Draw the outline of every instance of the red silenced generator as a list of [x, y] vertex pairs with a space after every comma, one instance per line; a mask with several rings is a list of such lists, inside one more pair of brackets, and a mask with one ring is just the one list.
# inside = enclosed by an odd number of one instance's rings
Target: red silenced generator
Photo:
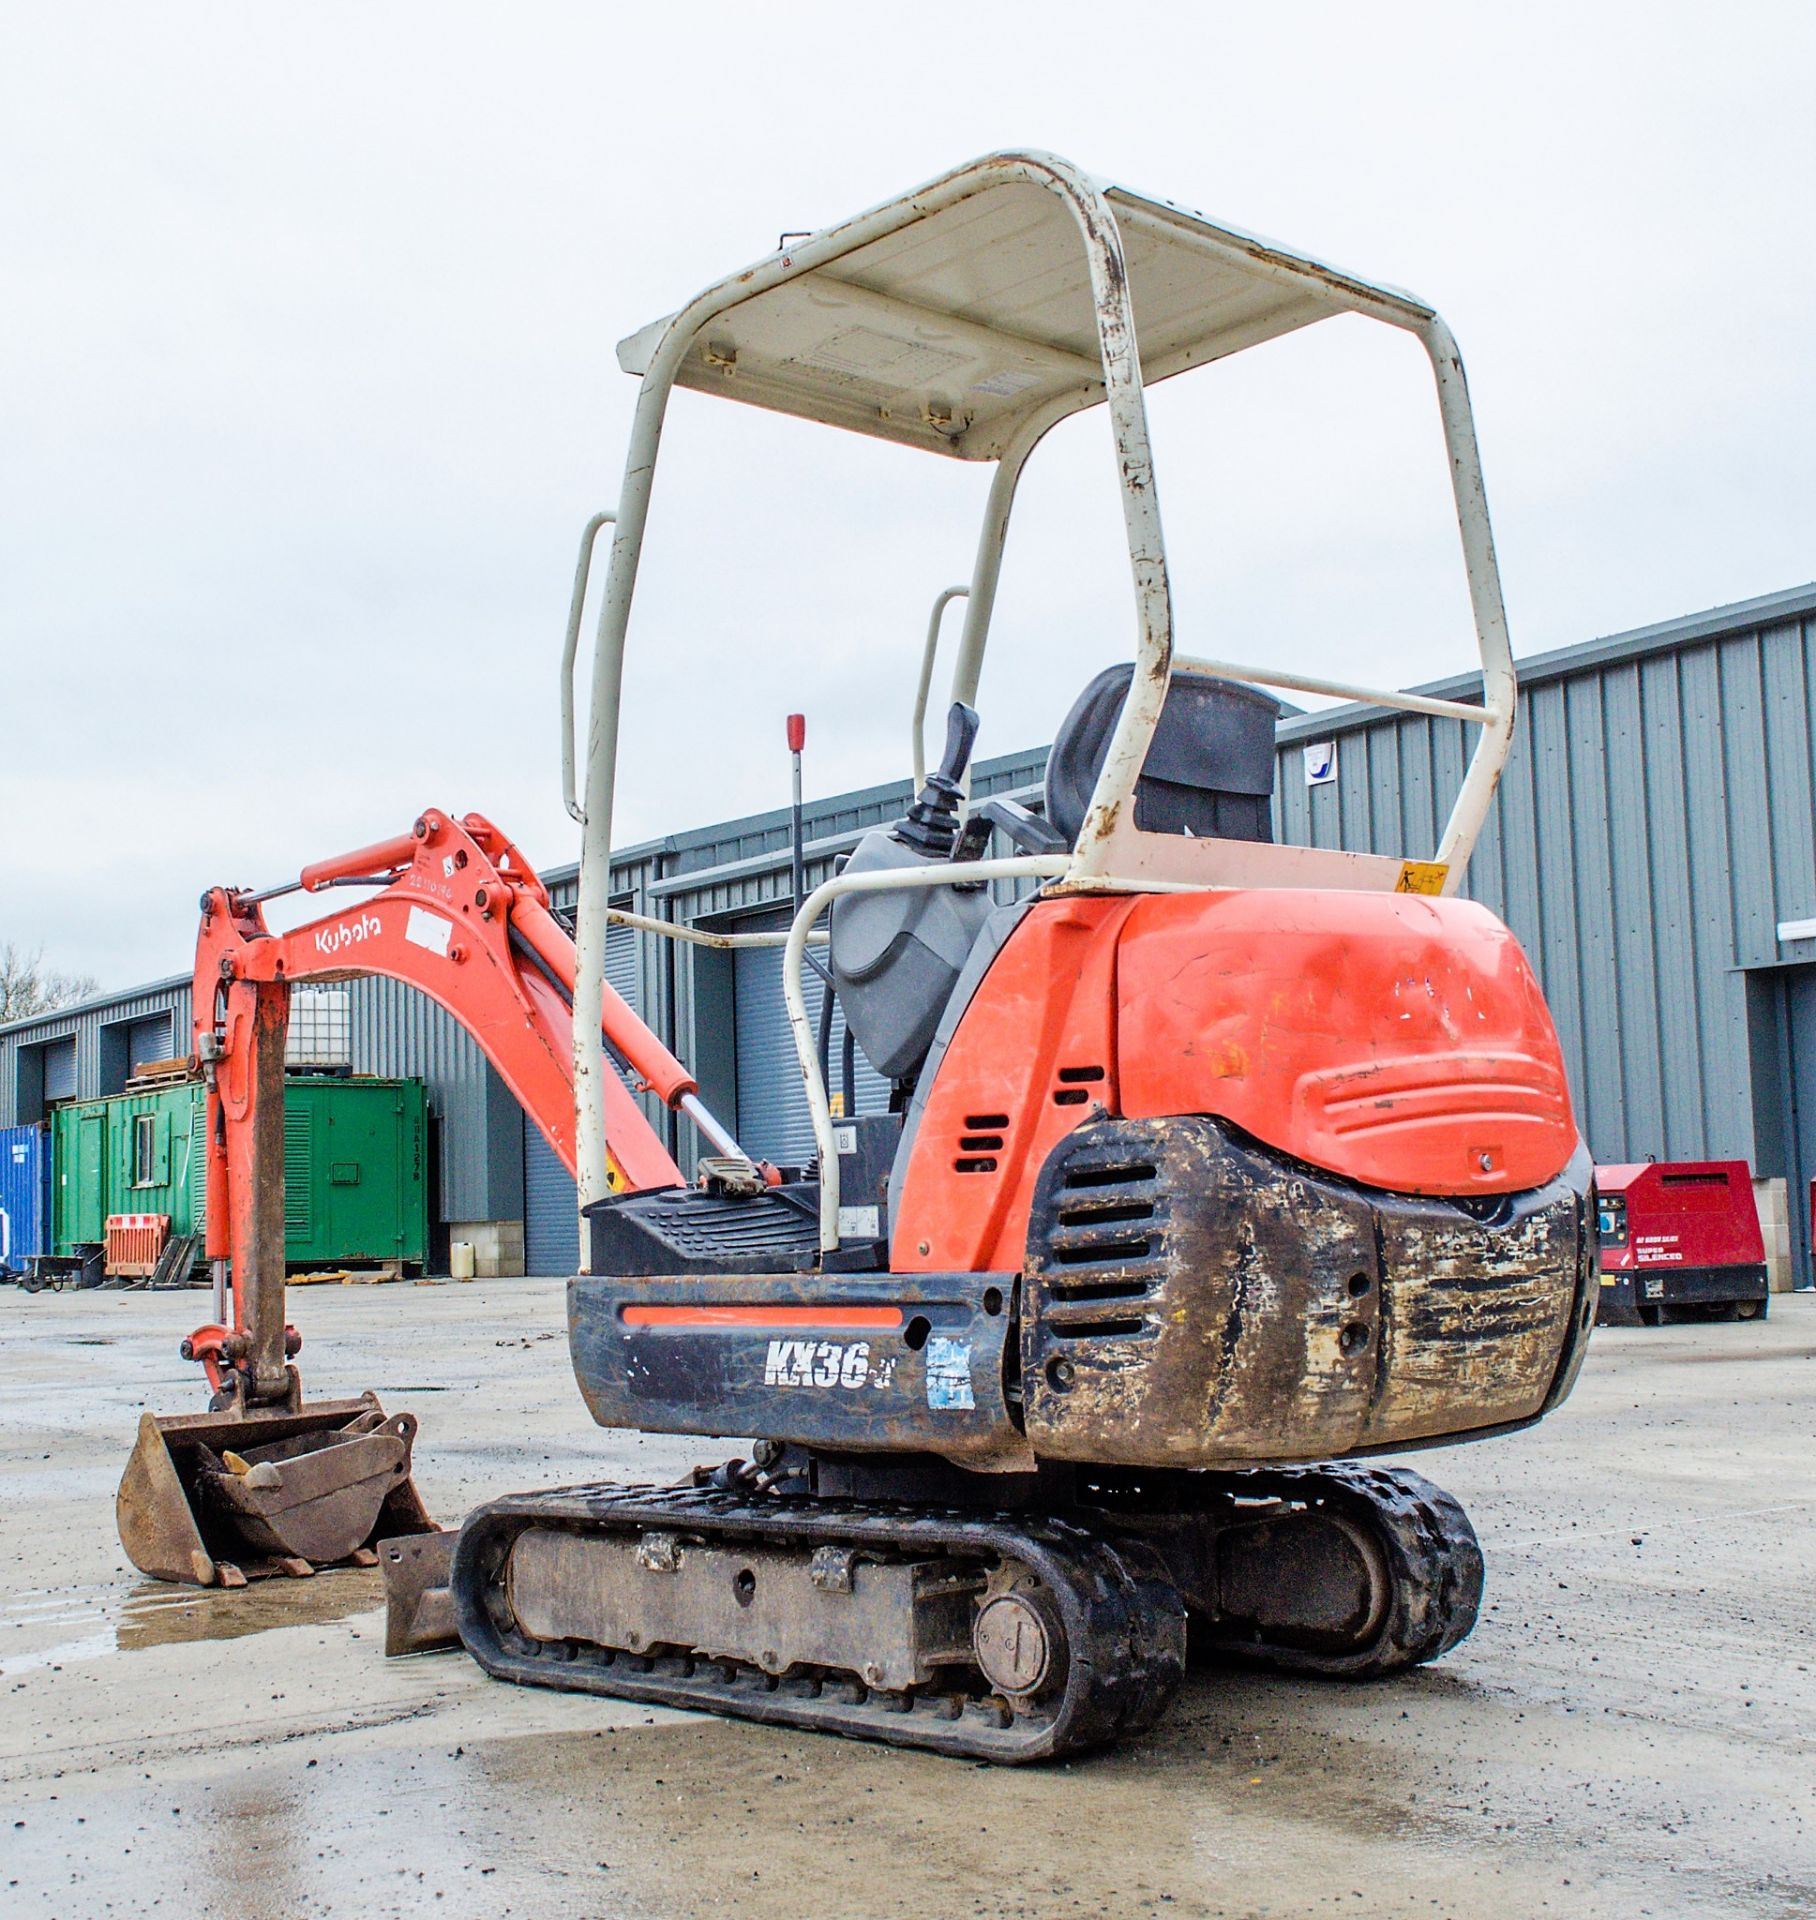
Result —
[[1611, 1164], [1596, 1168], [1601, 1285], [1598, 1319], [1601, 1324], [1650, 1325], [1693, 1319], [1736, 1320], [1766, 1316], [1769, 1296], [1763, 1244], [1749, 1166], [1745, 1161]]

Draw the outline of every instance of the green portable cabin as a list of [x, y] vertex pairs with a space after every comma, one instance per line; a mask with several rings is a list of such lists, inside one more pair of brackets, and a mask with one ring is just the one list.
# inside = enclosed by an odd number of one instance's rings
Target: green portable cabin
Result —
[[108, 1138], [111, 1102], [93, 1101], [59, 1106], [52, 1113], [52, 1252], [66, 1256], [74, 1255], [79, 1244], [98, 1245], [104, 1240], [110, 1193]]
[[[426, 1092], [420, 1080], [294, 1076], [285, 1086], [285, 1207], [287, 1264], [297, 1267], [323, 1267], [351, 1262], [395, 1260], [420, 1267], [427, 1259]], [[52, 1121], [54, 1251], [72, 1257], [80, 1245], [102, 1243], [109, 1213], [168, 1213], [173, 1235], [205, 1229], [205, 1094], [198, 1082], [59, 1107]]]
[[203, 1088], [196, 1082], [70, 1104], [53, 1110], [52, 1131], [54, 1252], [70, 1258], [80, 1246], [102, 1244], [108, 1214], [138, 1212], [169, 1214], [173, 1235], [202, 1229]]

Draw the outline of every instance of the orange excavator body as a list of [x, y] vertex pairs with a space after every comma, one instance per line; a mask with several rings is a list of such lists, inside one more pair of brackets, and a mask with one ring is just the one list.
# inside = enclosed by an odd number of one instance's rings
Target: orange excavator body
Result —
[[1212, 1115], [1292, 1159], [1386, 1192], [1452, 1197], [1523, 1192], [1556, 1179], [1578, 1147], [1561, 1050], [1536, 980], [1513, 935], [1489, 911], [1466, 899], [1279, 890], [1064, 898], [1035, 905], [980, 983], [939, 1064], [893, 1219], [891, 1267], [901, 1272], [1016, 1271], [1023, 1265], [1036, 1186], [1048, 1156], [1065, 1134], [1087, 1119]]

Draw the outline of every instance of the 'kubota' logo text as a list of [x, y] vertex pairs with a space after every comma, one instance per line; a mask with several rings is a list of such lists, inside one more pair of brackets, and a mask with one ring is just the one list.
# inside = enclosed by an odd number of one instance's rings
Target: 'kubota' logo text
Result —
[[860, 1389], [867, 1385], [882, 1388], [889, 1386], [896, 1366], [894, 1356], [872, 1362], [870, 1342], [843, 1343], [777, 1339], [768, 1342], [764, 1379], [765, 1386]]
[[382, 924], [376, 915], [368, 912], [360, 915], [358, 919], [318, 930], [314, 937], [316, 949], [324, 955], [332, 955], [349, 946], [361, 943], [378, 936], [382, 930]]

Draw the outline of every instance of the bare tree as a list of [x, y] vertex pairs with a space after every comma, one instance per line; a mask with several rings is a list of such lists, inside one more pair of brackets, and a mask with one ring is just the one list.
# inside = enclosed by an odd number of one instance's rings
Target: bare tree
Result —
[[98, 990], [98, 981], [92, 976], [66, 973], [46, 968], [42, 948], [27, 950], [10, 941], [0, 943], [0, 1024], [46, 1013], [94, 995]]

